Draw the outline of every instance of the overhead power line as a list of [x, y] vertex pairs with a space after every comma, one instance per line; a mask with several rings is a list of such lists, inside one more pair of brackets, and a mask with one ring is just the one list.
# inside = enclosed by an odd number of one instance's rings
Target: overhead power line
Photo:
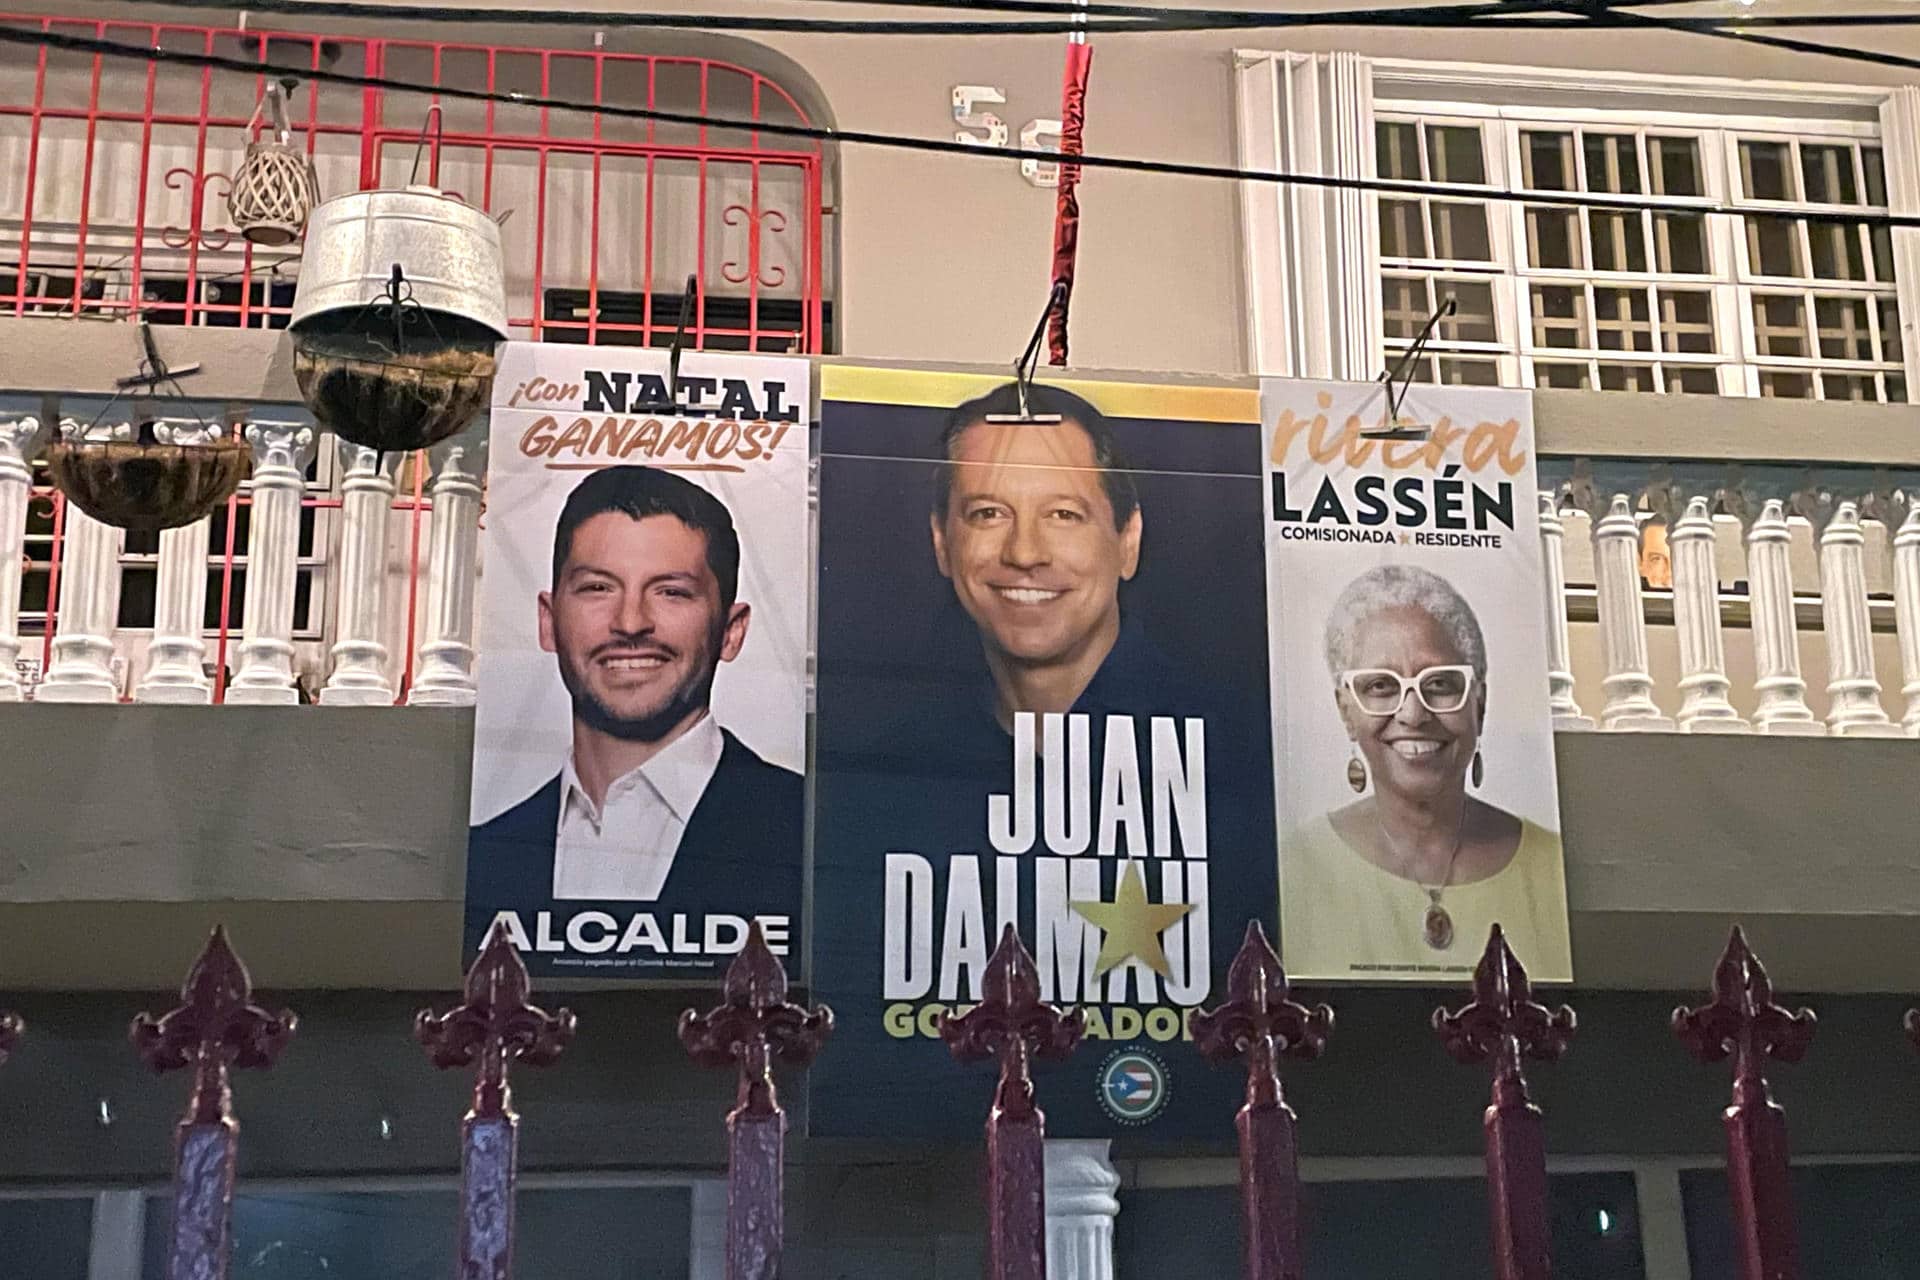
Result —
[[[194, 51], [134, 46], [97, 38], [0, 26], [0, 44], [43, 46], [78, 53], [228, 71], [253, 77], [274, 76], [462, 101], [485, 102], [808, 140], [985, 159], [1028, 159], [1057, 164], [1059, 152], [1019, 147], [983, 148], [958, 141], [628, 105], [587, 102], [541, 95], [484, 90]], [[1731, 205], [1566, 192], [1518, 192], [1504, 189], [1394, 180], [1337, 177], [1087, 153], [1072, 160], [1078, 168], [1371, 192], [1387, 195], [1471, 198], [1538, 206], [1662, 212], [1695, 216], [1715, 214], [1739, 216], [1755, 212]], [[1920, 228], [1920, 216], [1795, 210], [1791, 216], [1814, 222]]]

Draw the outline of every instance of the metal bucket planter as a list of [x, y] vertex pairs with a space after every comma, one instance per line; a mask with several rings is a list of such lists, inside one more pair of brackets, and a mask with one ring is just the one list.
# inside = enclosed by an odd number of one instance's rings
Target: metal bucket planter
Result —
[[49, 446], [47, 458], [51, 478], [66, 497], [92, 518], [109, 525], [130, 530], [153, 531], [190, 525], [226, 502], [249, 472], [250, 453], [243, 443], [224, 433], [207, 440], [213, 430], [200, 423], [162, 421], [89, 429], [76, 423], [64, 424], [60, 436]]
[[484, 213], [431, 187], [414, 185], [402, 190], [363, 191], [336, 198], [316, 208], [310, 222], [291, 326], [294, 338], [296, 376], [308, 406], [322, 423], [346, 440], [385, 452], [420, 449], [461, 430], [486, 404], [495, 367], [493, 347], [508, 335], [499, 226]]
[[300, 239], [318, 197], [317, 177], [312, 160], [294, 140], [287, 118], [283, 88], [280, 82], [270, 82], [249, 126], [260, 123], [263, 112], [267, 117], [267, 129], [247, 147], [246, 155], [235, 174], [228, 198], [229, 214], [244, 238], [257, 245], [280, 248]]

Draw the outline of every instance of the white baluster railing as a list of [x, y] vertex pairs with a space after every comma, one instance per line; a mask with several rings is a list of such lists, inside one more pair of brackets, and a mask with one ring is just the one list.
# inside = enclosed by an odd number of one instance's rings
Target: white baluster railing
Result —
[[1606, 669], [1602, 684], [1608, 698], [1601, 712], [1601, 725], [1612, 731], [1672, 730], [1675, 722], [1663, 714], [1651, 696], [1653, 684], [1649, 671], [1644, 603], [1639, 573], [1639, 526], [1627, 494], [1615, 494], [1592, 528], [1598, 607]]
[[[120, 558], [125, 531], [93, 519], [70, 501], [65, 508], [57, 608], [58, 620], [49, 666], [35, 693], [35, 701], [75, 703], [117, 702], [121, 692], [112, 666], [121, 576]], [[67, 419], [60, 424], [63, 437], [73, 441], [131, 440], [132, 424], [84, 424]]]
[[45, 433], [42, 423], [34, 416], [0, 415], [0, 703], [22, 701], [22, 690], [16, 665], [20, 648], [19, 619], [26, 530], [32, 478], [31, 462]]
[[[213, 685], [203, 669], [205, 650], [203, 635], [207, 579], [207, 554], [211, 515], [186, 526], [164, 530], [159, 537], [154, 629], [147, 648], [147, 669], [133, 691], [135, 702], [191, 705], [211, 702]], [[225, 437], [226, 426], [199, 422], [160, 421], [154, 424], [154, 437], [164, 445], [209, 445]]]
[[1668, 534], [1673, 578], [1674, 608], [1681, 669], [1679, 685], [1683, 699], [1677, 718], [1680, 730], [1688, 732], [1745, 732], [1752, 728], [1729, 702], [1731, 682], [1727, 674], [1722, 635], [1718, 578], [1715, 561], [1716, 531], [1707, 497], [1693, 496]]
[[1881, 686], [1877, 677], [1867, 599], [1864, 556], [1865, 539], [1856, 503], [1842, 500], [1833, 507], [1819, 538], [1822, 613], [1829, 672], [1829, 725], [1835, 736], [1904, 737], [1901, 727], [1893, 724], [1881, 704]]
[[1762, 733], [1784, 735], [1822, 735], [1826, 730], [1805, 702], [1806, 683], [1801, 676], [1789, 559], [1791, 529], [1781, 499], [1766, 499], [1756, 513], [1746, 506], [1742, 511], [1752, 515], [1745, 528], [1751, 622], [1755, 657], [1757, 702], [1753, 724]]
[[438, 447], [432, 454], [439, 467], [431, 487], [432, 502], [425, 623], [408, 700], [410, 705], [473, 706], [477, 688], [474, 673], [474, 610], [478, 565], [478, 530], [486, 438], [475, 439], [457, 438]]
[[386, 672], [388, 651], [381, 639], [385, 623], [388, 531], [395, 488], [388, 455], [362, 446], [340, 442], [346, 469], [342, 489], [342, 528], [337, 572], [340, 588], [336, 643], [332, 647], [334, 669], [318, 699], [322, 705], [382, 706], [394, 703], [396, 690]]
[[1894, 593], [1898, 637], [1905, 683], [1902, 691], [1907, 703], [1902, 725], [1910, 736], [1920, 737], [1920, 493], [1907, 496], [1905, 517], [1893, 539]]
[[292, 670], [292, 627], [297, 570], [299, 519], [305, 467], [314, 446], [314, 429], [298, 423], [254, 422], [244, 432], [254, 453], [243, 639], [239, 647], [239, 668], [225, 695], [226, 702], [244, 705], [292, 705], [300, 701]]
[[1584, 715], [1575, 698], [1566, 603], [1566, 585], [1564, 563], [1564, 525], [1559, 514], [1556, 494], [1543, 490], [1539, 494], [1539, 522], [1542, 545], [1545, 603], [1547, 618], [1549, 708], [1555, 730], [1588, 730], [1594, 727], [1592, 719]]

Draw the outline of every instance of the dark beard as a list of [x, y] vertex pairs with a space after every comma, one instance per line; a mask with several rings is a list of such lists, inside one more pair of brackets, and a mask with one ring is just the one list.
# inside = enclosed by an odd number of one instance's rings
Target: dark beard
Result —
[[559, 673], [571, 699], [574, 718], [591, 728], [624, 741], [657, 742], [671, 732], [695, 710], [709, 706], [724, 628], [716, 627], [710, 637], [704, 668], [674, 692], [660, 710], [651, 715], [635, 718], [621, 716], [595, 697], [577, 671], [565, 657], [557, 654]]

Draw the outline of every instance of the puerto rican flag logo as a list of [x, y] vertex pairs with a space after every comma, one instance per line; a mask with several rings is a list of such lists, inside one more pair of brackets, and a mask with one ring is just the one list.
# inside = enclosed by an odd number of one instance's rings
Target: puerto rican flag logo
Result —
[[1162, 1110], [1168, 1097], [1167, 1075], [1163, 1065], [1150, 1055], [1135, 1051], [1121, 1051], [1109, 1057], [1102, 1069], [1099, 1082], [1100, 1099], [1105, 1110], [1122, 1123], [1133, 1125], [1147, 1123]]

